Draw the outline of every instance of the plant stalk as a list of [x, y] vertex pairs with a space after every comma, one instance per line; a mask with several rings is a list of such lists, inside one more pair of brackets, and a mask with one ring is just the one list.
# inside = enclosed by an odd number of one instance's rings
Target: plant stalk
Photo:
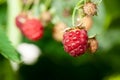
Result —
[[22, 4], [21, 5], [21, 0], [7, 0], [8, 9], [7, 7], [8, 11], [7, 14], [8, 12], [7, 26], [7, 34], [9, 39], [12, 43], [12, 44], [15, 48], [21, 41], [21, 34], [17, 27], [16, 28], [15, 20], [16, 16], [21, 12]]

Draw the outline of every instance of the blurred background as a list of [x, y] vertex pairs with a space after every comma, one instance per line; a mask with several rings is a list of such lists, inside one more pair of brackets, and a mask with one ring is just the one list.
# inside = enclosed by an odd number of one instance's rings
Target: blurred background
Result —
[[[99, 43], [99, 48], [96, 53], [93, 54], [87, 53], [79, 57], [72, 57], [67, 53], [64, 51], [63, 47], [62, 42], [53, 37], [54, 33], [53, 29], [57, 22], [61, 22], [67, 25], [67, 26], [71, 26], [72, 23], [71, 18], [73, 9], [75, 5], [79, 0], [52, 0], [49, 2], [50, 0], [40, 0], [39, 4], [35, 5], [28, 1], [33, 1], [31, 0], [0, 0], [0, 27], [1, 27], [5, 30], [6, 34], [10, 29], [11, 31], [10, 26], [16, 26], [14, 20], [13, 22], [11, 21], [16, 19], [14, 18], [21, 12], [23, 7], [20, 5], [30, 4], [31, 9], [33, 10], [34, 14], [41, 15], [43, 11], [48, 10], [52, 13], [52, 17], [53, 17], [51, 21], [44, 23], [44, 36], [40, 40], [35, 42], [27, 39], [27, 38], [20, 33], [21, 37], [21, 41], [16, 40], [20, 38], [15, 38], [17, 39], [12, 42], [17, 42], [17, 41], [20, 43], [15, 47], [20, 53], [21, 49], [24, 53], [25, 50], [27, 54], [25, 55], [25, 59], [27, 59], [26, 56], [32, 55], [31, 56], [27, 61], [23, 62], [25, 63], [17, 64], [12, 62], [0, 55], [0, 80], [120, 80], [120, 36], [119, 38], [120, 32], [120, 8], [119, 10], [120, 4], [119, 6], [120, 1], [118, 0], [103, 0], [98, 6], [98, 11], [97, 16], [93, 16], [93, 25], [89, 32], [88, 33], [89, 36], [96, 34], [97, 34], [97, 39]], [[18, 33], [14, 33], [12, 36], [16, 35]], [[34, 55], [35, 59], [32, 59]], [[96, 0], [91, 0], [94, 1], [98, 1]], [[13, 32], [15, 31], [12, 28]], [[27, 50], [24, 48], [28, 48]], [[37, 12], [39, 11], [40, 13]], [[8, 37], [10, 36], [9, 34]], [[27, 47], [22, 47], [25, 46]], [[29, 51], [32, 50], [34, 51]], [[30, 59], [31, 61], [28, 60]]]

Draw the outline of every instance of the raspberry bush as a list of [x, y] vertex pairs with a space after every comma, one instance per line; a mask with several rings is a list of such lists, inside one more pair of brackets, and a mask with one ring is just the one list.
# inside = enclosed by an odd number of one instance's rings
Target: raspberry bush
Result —
[[109, 73], [111, 76], [114, 72], [119, 74], [119, 40], [120, 40], [118, 36], [120, 32], [119, 29], [119, 6], [120, 0], [105, 0], [100, 4], [101, 0], [0, 0], [0, 80], [39, 80], [55, 80], [53, 79], [62, 80], [103, 80], [109, 78]]

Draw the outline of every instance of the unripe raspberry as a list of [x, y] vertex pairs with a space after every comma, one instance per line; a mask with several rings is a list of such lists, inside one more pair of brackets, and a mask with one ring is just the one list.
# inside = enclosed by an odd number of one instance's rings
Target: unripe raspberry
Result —
[[60, 41], [61, 42], [63, 38], [64, 29], [68, 27], [64, 24], [66, 23], [60, 22], [56, 24], [55, 25], [53, 29], [53, 37], [56, 41]]
[[76, 57], [77, 56], [84, 54], [86, 52], [87, 48], [88, 37], [87, 32], [85, 29], [77, 27], [73, 28], [71, 28], [66, 30], [63, 36], [63, 40], [64, 50], [72, 56]]
[[97, 14], [97, 9], [96, 4], [93, 3], [93, 2], [89, 2], [85, 4], [84, 4], [83, 8], [83, 12], [87, 15], [89, 16], [93, 16]]
[[41, 16], [41, 20], [44, 22], [49, 22], [52, 18], [52, 16], [50, 12], [48, 11], [46, 11], [42, 13]]
[[91, 29], [93, 23], [92, 18], [91, 16], [86, 16], [82, 18], [83, 19], [79, 18], [77, 19], [77, 23], [78, 27], [79, 25], [85, 27], [85, 31], [86, 29], [87, 31]]
[[94, 36], [93, 38], [89, 38], [88, 41], [88, 52], [93, 53], [95, 53], [97, 51], [98, 47], [98, 42]]
[[33, 41], [36, 41], [40, 39], [41, 37], [42, 39], [43, 33], [43, 26], [41, 22], [37, 19], [29, 19], [23, 24], [24, 25], [20, 28], [24, 35], [29, 39]]

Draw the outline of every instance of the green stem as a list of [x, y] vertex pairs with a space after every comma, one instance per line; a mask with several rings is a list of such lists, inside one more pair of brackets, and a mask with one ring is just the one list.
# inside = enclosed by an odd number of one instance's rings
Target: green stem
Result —
[[20, 32], [16, 26], [15, 23], [15, 19], [17, 15], [21, 12], [21, 7], [22, 9], [20, 0], [14, 0], [10, 1], [12, 0], [7, 0], [8, 9], [8, 13], [7, 26], [7, 33], [8, 37], [12, 43], [15, 48], [18, 44], [19, 44], [21, 40], [21, 36]]
[[74, 8], [72, 15], [72, 26], [75, 26], [75, 18], [76, 8]]
[[73, 10], [72, 17], [72, 26], [75, 26], [75, 18], [76, 10], [80, 8], [80, 4], [85, 0], [80, 0], [76, 5]]
[[39, 15], [39, 8], [40, 0], [34, 0], [34, 3], [31, 9], [31, 10], [33, 13], [34, 17], [38, 17]]
[[46, 8], [47, 9], [48, 9], [51, 3], [51, 0], [47, 0], [45, 4]]
[[25, 4], [23, 11], [27, 11], [30, 7], [31, 4], [27, 4], [26, 6]]

